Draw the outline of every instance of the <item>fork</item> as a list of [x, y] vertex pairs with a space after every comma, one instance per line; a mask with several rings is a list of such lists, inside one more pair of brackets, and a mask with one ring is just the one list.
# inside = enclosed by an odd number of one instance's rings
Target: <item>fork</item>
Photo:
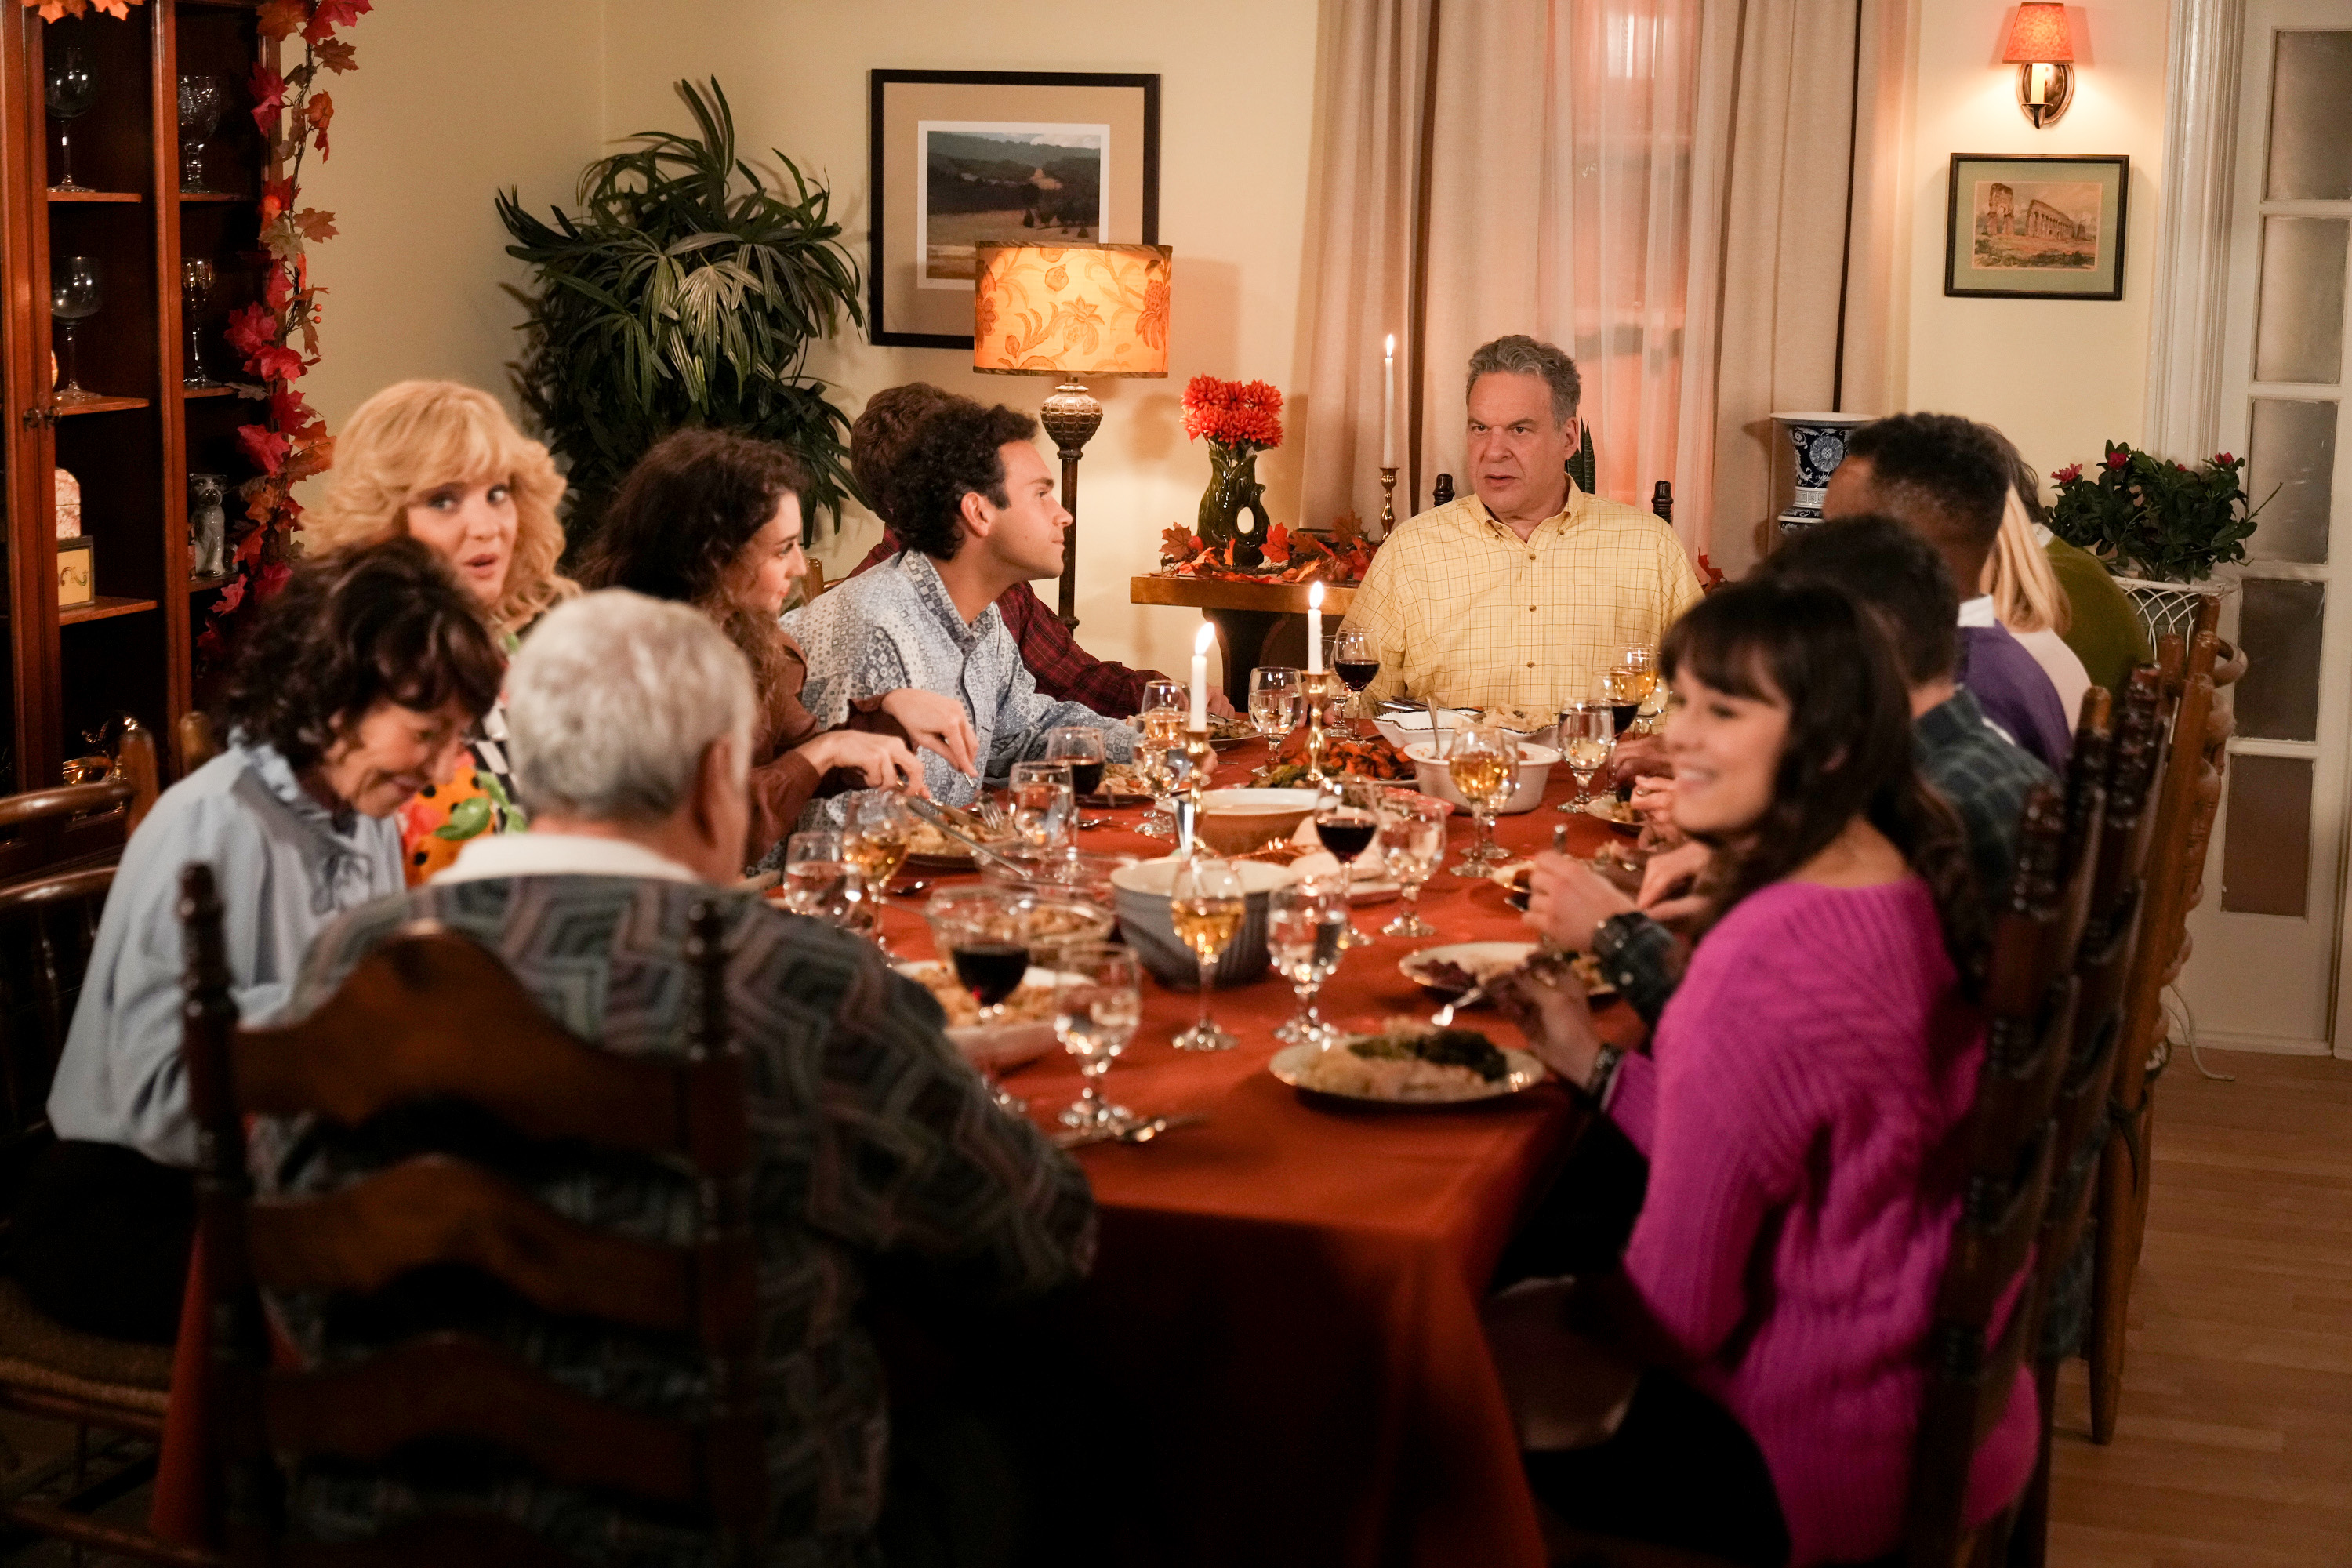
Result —
[[992, 797], [982, 795], [976, 799], [972, 810], [991, 837], [1000, 837], [1009, 836], [1013, 829], [1009, 811], [1003, 802]]
[[1432, 1016], [1430, 1022], [1434, 1028], [1443, 1029], [1450, 1026], [1458, 1008], [1474, 1005], [1485, 996], [1486, 984], [1481, 982], [1440, 1007]]

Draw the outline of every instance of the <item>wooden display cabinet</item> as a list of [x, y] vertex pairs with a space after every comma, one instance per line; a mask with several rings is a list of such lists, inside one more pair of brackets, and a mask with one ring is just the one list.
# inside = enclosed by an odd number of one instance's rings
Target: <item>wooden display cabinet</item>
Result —
[[[236, 447], [236, 426], [263, 419], [255, 386], [184, 389], [182, 255], [210, 257], [216, 279], [197, 321], [207, 373], [218, 382], [246, 379], [222, 332], [231, 313], [258, 296], [258, 199], [268, 150], [250, 115], [249, 79], [261, 50], [254, 0], [152, 0], [122, 19], [96, 15], [48, 23], [12, 5], [0, 21], [0, 342], [1, 453], [5, 489], [5, 627], [0, 641], [1, 790], [22, 791], [57, 784], [63, 761], [90, 749], [83, 737], [128, 713], [155, 735], [169, 781], [184, 771], [175, 751], [178, 721], [194, 703], [193, 644], [224, 578], [191, 580], [187, 477], [192, 470], [228, 476], [232, 537], [241, 518], [233, 489], [254, 471]], [[94, 399], [59, 403], [51, 373], [53, 266], [74, 255], [92, 258], [100, 271], [101, 304], [78, 329], [77, 379]], [[81, 531], [95, 540], [96, 597], [63, 611], [58, 606], [53, 469], [61, 465], [82, 484]], [[47, 56], [74, 46], [96, 79], [96, 106], [71, 123], [76, 192], [53, 192], [58, 141], [46, 104]], [[182, 194], [178, 82], [184, 71], [218, 76], [228, 99], [203, 161], [207, 195]]]

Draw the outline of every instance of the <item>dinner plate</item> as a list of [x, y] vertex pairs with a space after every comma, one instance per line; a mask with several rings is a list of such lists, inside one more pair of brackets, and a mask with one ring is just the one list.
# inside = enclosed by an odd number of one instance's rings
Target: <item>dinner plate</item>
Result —
[[[1638, 837], [1643, 826], [1641, 818], [1632, 814], [1630, 804], [1617, 800], [1612, 794], [1588, 801], [1581, 809], [1583, 814], [1602, 821], [1616, 832], [1631, 837]], [[1614, 814], [1621, 810], [1628, 814], [1623, 818]]]
[[[943, 1031], [961, 1055], [976, 1065], [1003, 1069], [1030, 1062], [1054, 1050], [1057, 1043], [1051, 1017], [988, 1026], [976, 1025], [951, 1026]], [[901, 963], [893, 967], [901, 974], [921, 984], [927, 975], [946, 975], [948, 968], [934, 960]], [[1023, 984], [1051, 985], [1056, 977], [1054, 971], [1033, 965], [1024, 973]]]
[[[1448, 944], [1420, 950], [1399, 961], [1399, 972], [1441, 1003], [1466, 994], [1462, 988], [1438, 984], [1417, 971], [1419, 965], [1428, 962], [1451, 962], [1473, 972], [1501, 967], [1517, 967], [1537, 951], [1537, 944], [1527, 942], [1486, 942]], [[1585, 975], [1588, 996], [1614, 995], [1616, 987], [1601, 975], [1598, 965], [1585, 960], [1578, 965]], [[1483, 1000], [1471, 1005], [1474, 1008], [1486, 1005]]]
[[[1507, 1067], [1505, 1078], [1449, 1098], [1402, 1100], [1345, 1093], [1316, 1088], [1299, 1080], [1302, 1070], [1321, 1053], [1321, 1047], [1310, 1043], [1287, 1047], [1274, 1055], [1267, 1067], [1273, 1076], [1305, 1098], [1350, 1105], [1409, 1110], [1455, 1109], [1513, 1098], [1541, 1081], [1546, 1074], [1542, 1065], [1530, 1052], [1500, 1047]], [[1345, 1039], [1331, 1049], [1344, 1049]]]

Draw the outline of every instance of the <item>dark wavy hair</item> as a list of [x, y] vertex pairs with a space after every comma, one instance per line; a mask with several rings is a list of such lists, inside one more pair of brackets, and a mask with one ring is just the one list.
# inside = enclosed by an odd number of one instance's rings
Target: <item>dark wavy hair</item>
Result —
[[1767, 558], [1758, 574], [1784, 582], [1811, 581], [1840, 589], [1878, 614], [1897, 651], [1908, 682], [1916, 687], [1951, 675], [1957, 660], [1958, 595], [1942, 555], [1924, 538], [1894, 518], [1864, 513], [1802, 530]]
[[1957, 817], [1916, 773], [1906, 682], [1879, 617], [1841, 589], [1815, 581], [1783, 581], [1766, 574], [1727, 586], [1703, 600], [1672, 627], [1661, 651], [1662, 667], [1670, 678], [1685, 669], [1708, 686], [1736, 697], [1784, 703], [1790, 717], [1769, 805], [1737, 846], [1720, 842], [1710, 879], [1715, 899], [1705, 923], [1712, 925], [1750, 894], [1789, 877], [1823, 850], [1860, 815], [1885, 835], [1930, 889], [1953, 963], [1967, 984], [1977, 979], [1987, 938], [1986, 915]]
[[457, 701], [476, 723], [498, 698], [506, 663], [476, 601], [436, 554], [419, 542], [403, 535], [372, 545], [335, 552], [298, 567], [281, 591], [262, 607], [245, 637], [221, 710], [229, 732], [270, 744], [299, 772], [312, 765], [381, 700], [427, 712]]
[[961, 514], [964, 495], [977, 492], [1000, 508], [1009, 504], [1000, 447], [1035, 439], [1036, 420], [1001, 405], [985, 407], [961, 398], [923, 416], [915, 426], [885, 487], [891, 522], [905, 545], [940, 561], [952, 559], [963, 541]]
[[685, 428], [664, 437], [643, 455], [619, 486], [575, 574], [584, 589], [624, 587], [653, 597], [692, 605], [710, 616], [750, 659], [761, 693], [772, 689], [785, 656], [783, 635], [773, 619], [736, 606], [727, 595], [727, 575], [786, 495], [804, 495], [810, 476], [800, 460], [778, 445], [723, 431]]
[[919, 381], [890, 387], [873, 394], [851, 428], [848, 461], [853, 480], [871, 510], [887, 524], [894, 523], [895, 513], [889, 492], [891, 479], [917, 426], [929, 415], [946, 406], [981, 407], [976, 402]]

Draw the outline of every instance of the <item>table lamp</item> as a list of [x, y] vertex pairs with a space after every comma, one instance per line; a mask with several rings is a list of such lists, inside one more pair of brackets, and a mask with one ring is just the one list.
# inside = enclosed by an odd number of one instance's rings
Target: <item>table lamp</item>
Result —
[[1074, 627], [1078, 463], [1083, 448], [1100, 423], [1101, 405], [1078, 379], [1082, 376], [1167, 376], [1172, 248], [1155, 245], [1089, 243], [1039, 245], [983, 243], [978, 246], [973, 367], [978, 372], [1067, 377], [1042, 404], [1040, 422], [1056, 442], [1062, 465], [1061, 503], [1073, 516], [1059, 587], [1058, 614]]
[[2007, 38], [2002, 63], [2020, 65], [2018, 97], [2021, 110], [2037, 129], [2046, 128], [2063, 116], [2071, 100], [2073, 49], [2065, 5], [2051, 3], [2021, 3]]

